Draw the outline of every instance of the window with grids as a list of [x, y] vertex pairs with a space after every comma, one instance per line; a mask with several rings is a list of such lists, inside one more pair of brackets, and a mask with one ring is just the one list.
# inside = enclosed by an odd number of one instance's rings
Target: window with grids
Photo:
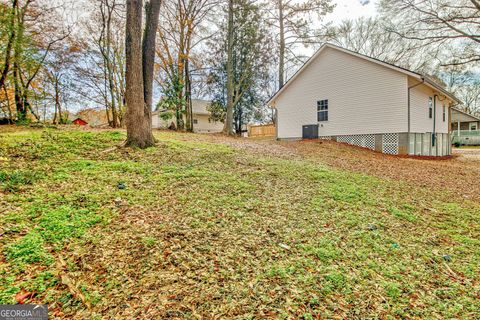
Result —
[[431, 97], [429, 97], [429, 118], [431, 119], [433, 116], [433, 98]]
[[328, 121], [328, 100], [320, 100], [318, 101], [317, 102], [317, 118], [318, 122], [327, 121]]
[[447, 106], [443, 105], [443, 122], [447, 121], [446, 120], [446, 107]]

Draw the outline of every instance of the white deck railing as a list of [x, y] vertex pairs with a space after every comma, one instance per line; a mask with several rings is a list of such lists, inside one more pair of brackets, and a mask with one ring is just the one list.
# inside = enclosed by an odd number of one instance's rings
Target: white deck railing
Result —
[[452, 132], [452, 136], [480, 136], [480, 130], [453, 130]]

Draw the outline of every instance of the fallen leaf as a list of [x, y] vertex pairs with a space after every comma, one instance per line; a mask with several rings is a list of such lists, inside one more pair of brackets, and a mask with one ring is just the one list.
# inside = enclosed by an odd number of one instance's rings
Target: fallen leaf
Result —
[[24, 304], [26, 300], [33, 297], [34, 295], [34, 293], [33, 292], [29, 292], [23, 289], [15, 295], [15, 299], [18, 304]]

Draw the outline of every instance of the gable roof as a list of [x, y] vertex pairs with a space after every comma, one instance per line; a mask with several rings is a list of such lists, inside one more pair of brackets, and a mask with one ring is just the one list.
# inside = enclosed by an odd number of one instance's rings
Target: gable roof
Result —
[[207, 109], [207, 108], [212, 102], [213, 101], [198, 99], [192, 99], [192, 110], [194, 114], [205, 115], [210, 115], [210, 113]]
[[435, 90], [440, 92], [455, 102], [460, 104], [460, 101], [452, 94], [447, 91], [439, 85], [429, 78], [419, 73], [388, 63], [378, 59], [374, 58], [343, 48], [339, 46], [328, 43], [324, 43], [315, 53], [314, 55], [309, 58], [282, 87], [267, 101], [267, 105], [270, 105], [272, 101], [278, 97], [302, 72], [304, 70], [327, 48], [329, 48], [346, 53], [377, 64], [412, 77], [422, 81], [426, 85], [430, 87]]
[[461, 110], [457, 108], [452, 108], [452, 110], [453, 110], [473, 119], [475, 119], [472, 121], [480, 121], [480, 117], [478, 117], [467, 112]]
[[88, 122], [78, 117], [71, 122], [73, 123], [77, 123], [75, 122], [86, 124], [88, 124]]

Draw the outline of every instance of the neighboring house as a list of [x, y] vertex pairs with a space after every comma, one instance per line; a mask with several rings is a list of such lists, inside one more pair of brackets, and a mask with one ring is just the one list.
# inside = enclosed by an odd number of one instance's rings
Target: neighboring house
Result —
[[432, 156], [451, 155], [450, 131], [450, 106], [459, 100], [429, 79], [419, 74], [343, 48], [329, 44], [324, 44], [269, 101], [268, 105], [276, 109], [277, 139], [290, 139], [313, 138], [330, 139], [364, 147], [388, 154], [406, 154]]
[[463, 145], [473, 145], [477, 146], [480, 145], [480, 117], [475, 116], [463, 111], [459, 110], [455, 108], [452, 108], [452, 116], [451, 120], [452, 132], [453, 135], [452, 140], [453, 143]]
[[452, 108], [452, 115], [451, 119], [452, 131], [475, 131], [480, 130], [480, 117], [475, 116], [468, 113], [460, 110], [456, 108]]
[[[207, 108], [211, 103], [211, 101], [196, 99], [192, 99], [193, 123], [193, 128], [194, 132], [203, 133], [210, 133], [221, 132], [223, 129], [223, 122], [219, 121], [215, 121], [211, 119], [211, 115]], [[176, 126], [176, 118], [173, 111], [161, 110], [152, 112], [152, 128], [159, 129], [164, 129], [171, 128]], [[170, 119], [166, 120], [162, 117], [166, 114], [171, 114], [173, 115]], [[183, 120], [185, 123], [185, 115], [183, 115]]]
[[88, 123], [80, 118], [77, 118], [71, 122], [74, 123], [72, 124], [84, 126], [88, 124]]
[[96, 108], [87, 108], [79, 111], [74, 117], [79, 118], [88, 123], [90, 126], [95, 127], [104, 126], [109, 124], [107, 114], [105, 110], [104, 109]]

